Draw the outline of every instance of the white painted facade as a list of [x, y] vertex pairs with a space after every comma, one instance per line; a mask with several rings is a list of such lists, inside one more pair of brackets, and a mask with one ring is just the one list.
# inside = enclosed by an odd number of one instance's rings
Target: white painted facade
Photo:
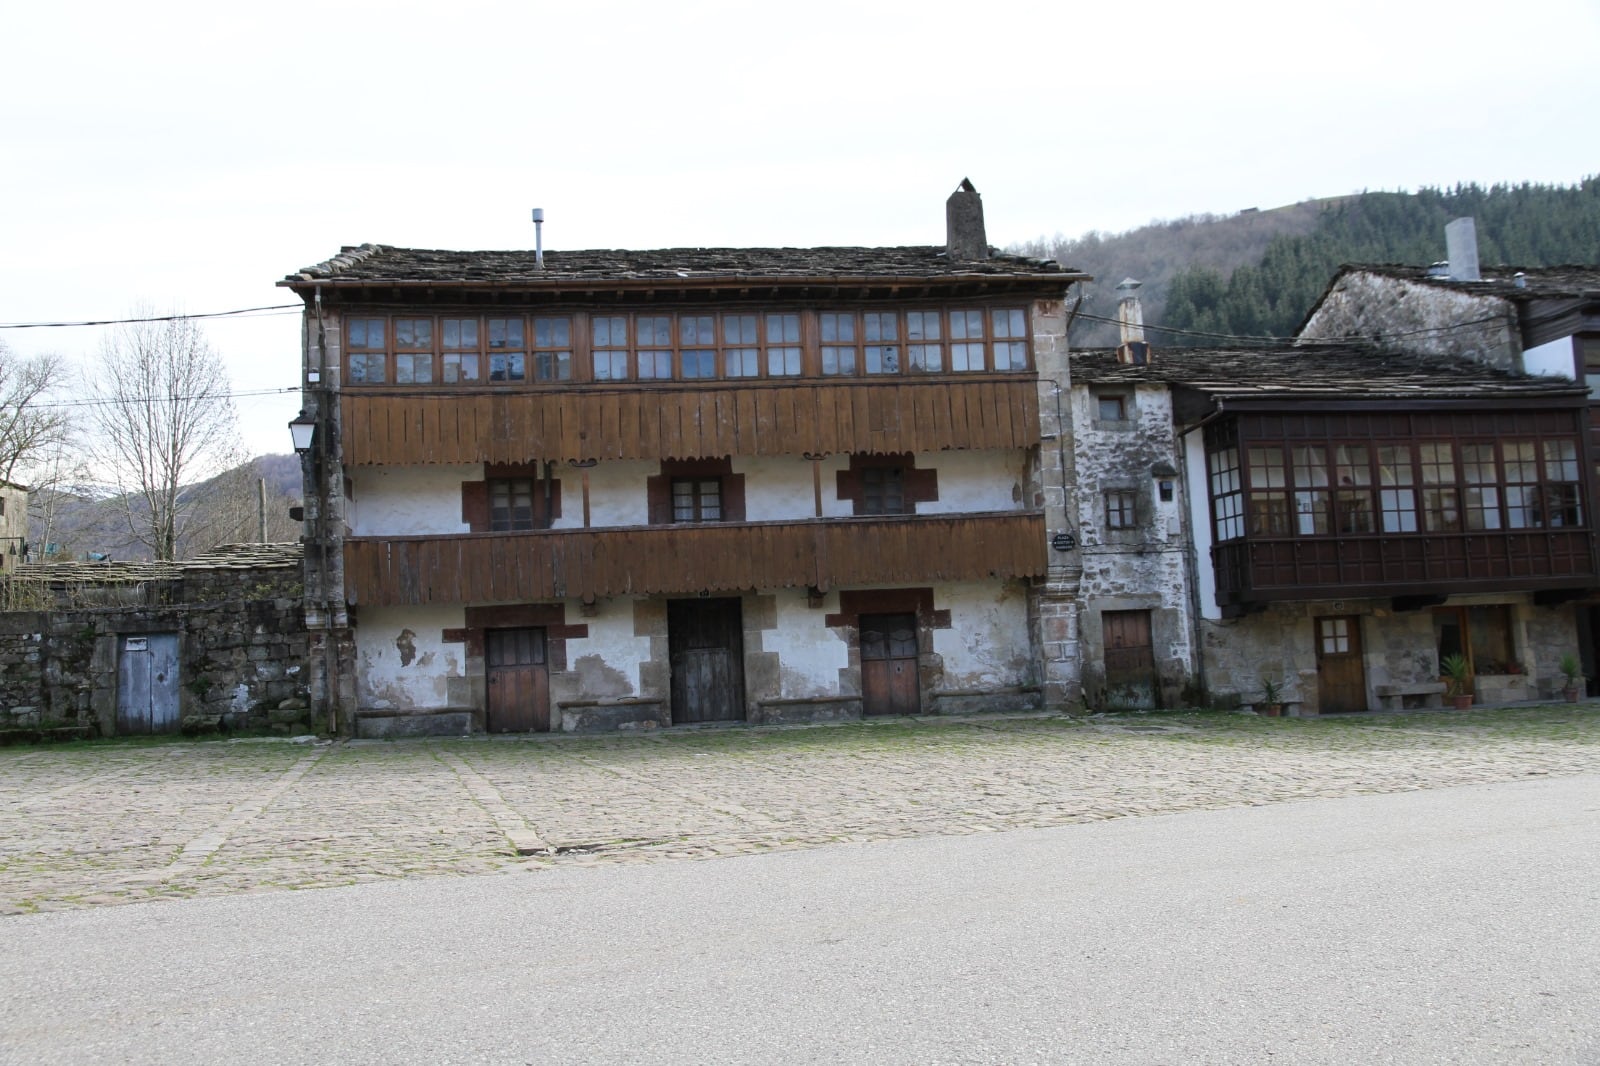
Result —
[[363, 608], [360, 625], [355, 632], [358, 683], [363, 709], [404, 711], [446, 709], [452, 705], [450, 679], [466, 678], [466, 645], [459, 643], [443, 642], [442, 631], [464, 626], [464, 608], [455, 605], [411, 608]]
[[[445, 535], [470, 532], [462, 517], [462, 485], [485, 477], [482, 465], [353, 468], [346, 515], [354, 536]], [[922, 454], [913, 458], [917, 468], [937, 470], [938, 499], [916, 504], [917, 514], [1000, 512], [1023, 508], [1026, 456], [1016, 451], [972, 451]], [[601, 463], [585, 471], [557, 467], [553, 473], [561, 485], [561, 515], [553, 522], [553, 529], [583, 529], [582, 474], [588, 473], [591, 528], [647, 525], [649, 521], [647, 480], [660, 472], [659, 463], [630, 461]], [[732, 472], [745, 476], [746, 522], [793, 521], [816, 518], [816, 487], [812, 461], [799, 458], [741, 458], [733, 459]], [[849, 456], [833, 455], [818, 461], [823, 517], [850, 517], [852, 501], [838, 498], [838, 474], [849, 466]]]
[[1574, 379], [1576, 368], [1573, 337], [1565, 336], [1525, 350], [1523, 354], [1524, 371], [1533, 375]]

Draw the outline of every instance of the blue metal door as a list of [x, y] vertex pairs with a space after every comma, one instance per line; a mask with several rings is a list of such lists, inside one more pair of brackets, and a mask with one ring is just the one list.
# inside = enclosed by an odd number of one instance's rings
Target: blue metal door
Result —
[[179, 725], [178, 635], [174, 633], [153, 633], [138, 635], [125, 635], [119, 639], [117, 707], [117, 735], [131, 735], [175, 732]]

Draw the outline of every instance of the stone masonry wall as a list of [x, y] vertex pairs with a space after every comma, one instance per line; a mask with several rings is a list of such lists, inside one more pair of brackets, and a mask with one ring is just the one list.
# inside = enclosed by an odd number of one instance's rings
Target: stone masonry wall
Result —
[[1515, 325], [1515, 311], [1508, 302], [1498, 297], [1469, 294], [1430, 284], [1359, 272], [1346, 275], [1326, 297], [1301, 332], [1301, 339], [1339, 341], [1358, 339], [1421, 354], [1460, 358], [1507, 370], [1521, 370], [1521, 349]]
[[192, 568], [177, 577], [94, 590], [102, 595], [75, 597], [74, 603], [46, 611], [0, 613], [0, 726], [83, 725], [109, 736], [115, 732], [117, 697], [117, 656], [122, 636], [167, 632], [178, 634], [181, 718], [203, 717], [226, 729], [306, 729], [305, 670], [307, 643], [301, 608], [301, 571], [296, 566]]

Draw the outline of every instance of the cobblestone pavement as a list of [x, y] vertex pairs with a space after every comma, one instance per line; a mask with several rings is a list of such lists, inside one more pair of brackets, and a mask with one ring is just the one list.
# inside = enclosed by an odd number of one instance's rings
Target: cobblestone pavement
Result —
[[158, 743], [110, 742], [0, 751], [0, 915], [152, 899], [257, 892], [429, 875], [472, 874], [561, 864], [663, 861], [919, 835], [986, 832], [1121, 817], [1600, 771], [1600, 705], [1583, 704], [1480, 711], [1269, 720], [1235, 713], [898, 720], [812, 728], [675, 730], [653, 735], [298, 744], [265, 740]]

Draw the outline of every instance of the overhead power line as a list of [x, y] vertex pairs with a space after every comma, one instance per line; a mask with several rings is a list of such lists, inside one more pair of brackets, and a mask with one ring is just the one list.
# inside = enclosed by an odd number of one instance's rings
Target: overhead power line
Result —
[[298, 386], [265, 389], [219, 392], [208, 392], [190, 395], [168, 396], [134, 397], [110, 399], [93, 399], [45, 403], [27, 404], [29, 410], [120, 405], [131, 403], [155, 404], [194, 400], [231, 399], [281, 395], [301, 392]]
[[0, 329], [21, 329], [98, 326], [176, 321], [258, 315], [266, 316], [304, 310], [300, 303], [287, 305], [273, 305], [207, 313], [179, 314], [114, 319], [17, 323], [0, 323]]

